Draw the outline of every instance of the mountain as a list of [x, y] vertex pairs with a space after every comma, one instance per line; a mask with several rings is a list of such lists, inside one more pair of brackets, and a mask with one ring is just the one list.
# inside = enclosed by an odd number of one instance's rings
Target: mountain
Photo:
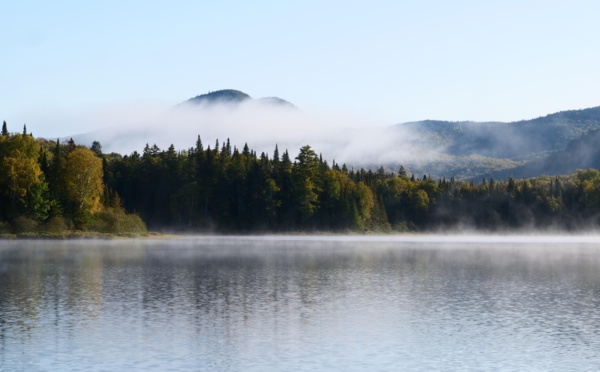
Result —
[[279, 106], [283, 106], [291, 108], [295, 108], [297, 107], [287, 101], [277, 97], [266, 97], [255, 100], [249, 95], [241, 91], [232, 89], [224, 89], [203, 94], [189, 99], [182, 104], [194, 104], [198, 105], [205, 104], [230, 103], [237, 104], [248, 101], [254, 101], [268, 105]]
[[196, 96], [184, 102], [184, 103], [201, 104], [225, 103], [240, 103], [244, 101], [253, 99], [249, 95], [243, 92], [237, 90], [229, 89], [220, 90]]
[[584, 169], [593, 168], [600, 169], [600, 148], [598, 145], [600, 142], [600, 130], [594, 130], [570, 142], [566, 149], [554, 153], [545, 158], [532, 161], [520, 166], [514, 168], [488, 174], [487, 176], [499, 179], [505, 179], [512, 175], [515, 179], [524, 178], [529, 178], [543, 175], [547, 175], [551, 176], [572, 173], [578, 169]]
[[476, 155], [495, 158], [506, 158], [514, 160], [531, 160], [565, 148], [571, 141], [592, 130], [600, 129], [600, 106], [588, 109], [565, 111], [530, 120], [524, 120], [510, 123], [498, 122], [474, 122], [470, 121], [454, 122], [431, 120], [398, 124], [395, 128], [411, 131], [427, 139], [444, 153], [449, 155], [460, 156]]
[[[454, 122], [435, 120], [428, 120], [398, 124], [390, 127], [390, 135], [400, 138], [409, 132], [423, 148], [434, 149], [439, 155], [437, 159], [430, 161], [407, 163], [408, 167], [417, 174], [430, 174], [438, 176], [452, 176], [463, 179], [491, 175], [504, 179], [510, 174], [522, 174], [531, 177], [543, 174], [552, 169], [543, 164], [562, 164], [558, 160], [570, 159], [561, 169], [573, 169], [582, 168], [591, 163], [582, 155], [590, 153], [582, 147], [579, 152], [574, 149], [589, 143], [583, 136], [600, 129], [600, 106], [587, 109], [564, 111], [529, 120], [523, 120], [509, 123], [501, 122], [476, 122], [468, 121]], [[577, 142], [580, 137], [583, 141]], [[566, 150], [569, 145], [571, 150]]]

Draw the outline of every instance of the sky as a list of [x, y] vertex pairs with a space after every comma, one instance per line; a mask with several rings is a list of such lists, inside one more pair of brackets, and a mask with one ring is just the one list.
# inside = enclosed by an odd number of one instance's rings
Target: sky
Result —
[[20, 1], [0, 2], [0, 120], [6, 120], [12, 131], [20, 131], [24, 122], [38, 136], [61, 136], [89, 131], [120, 123], [104, 123], [99, 112], [110, 110], [123, 113], [159, 107], [169, 107], [197, 95], [220, 89], [238, 89], [254, 97], [276, 96], [288, 100], [306, 112], [351, 116], [365, 127], [428, 119], [492, 121], [513, 121], [532, 118], [563, 110], [600, 106], [600, 51], [598, 47], [600, 2], [594, 1], [360, 1], [135, 1]]

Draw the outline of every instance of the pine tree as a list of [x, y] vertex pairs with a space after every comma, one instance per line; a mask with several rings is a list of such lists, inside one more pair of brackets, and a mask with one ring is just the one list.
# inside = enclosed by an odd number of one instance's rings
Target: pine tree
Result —
[[204, 152], [204, 150], [200, 135], [199, 134], [197, 139], [196, 146], [196, 153], [200, 153]]
[[74, 140], [72, 139], [74, 138], [70, 138], [70, 140], [68, 142], [68, 151], [69, 153], [76, 149], [76, 145]]
[[90, 148], [97, 156], [101, 157], [102, 155], [102, 146], [99, 141], [93, 141], [93, 142]]
[[515, 190], [515, 182], [511, 174], [509, 177], [509, 180], [507, 186], [507, 192], [509, 193], [513, 193]]
[[23, 134], [24, 137], [27, 133], [26, 124], [24, 124], [23, 131], [22, 135]]
[[232, 155], [232, 151], [231, 147], [230, 140], [231, 139], [227, 138], [226, 145], [226, 155], [229, 157], [233, 156]]
[[401, 178], [403, 178], [407, 177], [407, 174], [405, 168], [401, 165], [398, 172], [398, 176]]
[[6, 121], [3, 121], [2, 129], [1, 134], [3, 136], [8, 136], [8, 133]]

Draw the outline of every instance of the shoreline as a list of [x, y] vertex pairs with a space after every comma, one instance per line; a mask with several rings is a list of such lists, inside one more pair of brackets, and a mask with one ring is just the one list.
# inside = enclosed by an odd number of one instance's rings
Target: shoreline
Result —
[[165, 234], [157, 232], [150, 232], [142, 234], [138, 233], [109, 233], [87, 232], [68, 232], [64, 233], [24, 233], [20, 234], [6, 233], [0, 234], [0, 241], [5, 240], [103, 240], [136, 239], [166, 239], [173, 238], [178, 236], [170, 234]]
[[582, 242], [600, 244], [600, 231], [500, 231], [492, 232], [471, 230], [467, 231], [391, 232], [386, 233], [378, 232], [298, 232], [272, 233], [226, 233], [204, 232], [190, 233], [158, 232], [154, 231], [143, 234], [135, 233], [125, 233], [71, 232], [62, 234], [34, 233], [12, 234], [0, 234], [0, 241], [23, 240], [133, 240], [137, 239], [146, 240], [171, 240], [218, 239], [268, 241], [304, 241], [373, 242], [390, 242], [417, 243], [421, 242], [434, 243], [484, 243], [513, 243], [545, 242], [550, 243], [573, 243]]

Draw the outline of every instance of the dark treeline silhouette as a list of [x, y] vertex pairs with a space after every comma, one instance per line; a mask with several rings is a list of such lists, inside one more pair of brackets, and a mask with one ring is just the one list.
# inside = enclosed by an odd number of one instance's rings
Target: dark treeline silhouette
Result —
[[277, 146], [272, 156], [250, 150], [246, 144], [241, 152], [227, 142], [204, 148], [199, 136], [195, 147], [177, 152], [172, 145], [166, 150], [147, 145], [142, 154], [135, 152], [127, 157], [116, 154], [103, 155], [105, 184], [120, 195], [127, 210], [138, 213], [152, 228], [167, 228], [182, 231], [254, 232], [281, 231], [396, 231], [450, 229], [458, 227], [492, 230], [528, 228], [573, 230], [596, 227], [600, 210], [600, 172], [593, 170], [579, 171], [569, 176], [541, 177], [531, 179], [498, 181], [491, 179], [464, 181], [408, 176], [403, 166], [395, 173], [387, 173], [383, 170], [350, 170], [333, 162], [331, 166], [309, 146], [303, 146], [293, 159], [286, 150], [281, 155]]
[[335, 164], [331, 167], [308, 146], [303, 147], [293, 160], [286, 150], [281, 156], [277, 147], [272, 158], [263, 153], [259, 156], [246, 145], [240, 152], [227, 141], [220, 146], [217, 140], [214, 148], [204, 147], [199, 137], [196, 146], [185, 151], [176, 152], [173, 146], [164, 152], [156, 146], [146, 146], [141, 155], [136, 152], [127, 157], [113, 154], [104, 158], [104, 175], [106, 184], [121, 196], [125, 209], [139, 213], [150, 226], [183, 230], [254, 231], [333, 230], [349, 229], [362, 230], [374, 227], [374, 196], [370, 188], [362, 181], [352, 179], [352, 174], [341, 169]]
[[142, 153], [134, 152], [129, 155], [103, 154], [101, 144], [95, 141], [90, 148], [76, 145], [71, 139], [67, 144], [35, 138], [24, 129], [22, 133], [9, 133], [4, 122], [0, 139], [0, 233], [19, 232], [61, 231], [67, 229], [123, 233], [146, 230], [139, 216], [152, 228], [177, 231], [256, 232], [372, 231], [447, 230], [458, 227], [491, 230], [530, 228], [576, 230], [596, 227], [600, 221], [600, 170], [580, 170], [571, 175], [499, 181], [490, 178], [470, 181], [409, 175], [403, 167], [392, 173], [383, 170], [349, 169], [334, 162], [330, 165], [309, 146], [303, 146], [295, 157], [275, 147], [273, 155], [258, 154], [246, 145], [240, 150], [227, 142], [205, 147], [199, 136], [194, 147], [178, 152], [172, 144], [167, 150], [147, 145]]

